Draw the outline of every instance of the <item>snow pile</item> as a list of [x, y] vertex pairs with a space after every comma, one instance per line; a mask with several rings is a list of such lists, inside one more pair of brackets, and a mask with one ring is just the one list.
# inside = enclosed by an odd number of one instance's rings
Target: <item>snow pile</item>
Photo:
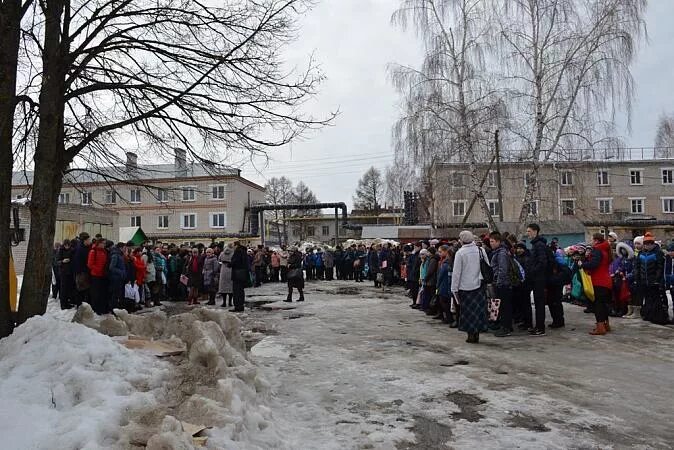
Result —
[[3, 448], [25, 449], [88, 448], [124, 448], [130, 445], [122, 429], [136, 409], [151, 407], [157, 402], [151, 390], [160, 386], [169, 373], [169, 366], [154, 358], [131, 351], [92, 329], [76, 324], [45, 317], [35, 317], [16, 329], [13, 335], [0, 341], [0, 434], [3, 438]]
[[346, 240], [343, 244], [343, 248], [349, 247], [355, 244], [357, 246], [364, 245], [368, 248], [373, 245], [380, 245], [385, 246], [383, 245], [391, 244], [394, 248], [401, 244], [397, 241], [388, 239], [378, 238], [373, 239], [350, 239]]

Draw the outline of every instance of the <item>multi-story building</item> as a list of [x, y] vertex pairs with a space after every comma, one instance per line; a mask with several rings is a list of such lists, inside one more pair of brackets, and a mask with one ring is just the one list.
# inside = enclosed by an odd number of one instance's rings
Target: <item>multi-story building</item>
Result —
[[[166, 242], [210, 242], [236, 235], [249, 230], [244, 230], [244, 207], [264, 201], [264, 188], [242, 177], [239, 169], [223, 169], [186, 161], [185, 151], [177, 150], [174, 164], [138, 165], [136, 154], [127, 153], [126, 166], [101, 169], [96, 172], [74, 169], [67, 174], [58, 199], [59, 203], [111, 209], [119, 214], [119, 227], [141, 227], [150, 239]], [[13, 198], [30, 197], [33, 172], [15, 172], [13, 178]]]
[[[628, 152], [612, 158], [587, 157], [576, 160], [552, 161], [539, 164], [538, 188], [533, 200], [527, 207], [529, 220], [556, 224], [558, 233], [583, 231], [586, 237], [595, 232], [615, 231], [625, 239], [650, 231], [665, 241], [674, 235], [674, 158], [667, 159], [651, 157], [644, 157]], [[441, 227], [455, 227], [463, 221], [474, 197], [469, 186], [468, 164], [436, 162], [432, 168], [433, 189], [432, 214], [434, 225]], [[496, 222], [507, 224], [517, 223], [523, 203], [525, 190], [530, 179], [531, 162], [503, 161], [500, 165], [503, 212], [499, 208], [496, 167], [485, 164], [479, 165], [479, 183], [484, 179], [482, 190], [489, 210]], [[485, 214], [476, 202], [466, 219], [466, 223], [481, 224], [486, 222]]]

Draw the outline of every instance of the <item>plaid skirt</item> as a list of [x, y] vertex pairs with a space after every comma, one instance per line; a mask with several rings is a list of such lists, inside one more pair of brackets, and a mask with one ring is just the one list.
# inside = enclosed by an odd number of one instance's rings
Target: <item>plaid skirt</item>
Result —
[[486, 331], [488, 323], [488, 315], [487, 300], [484, 289], [479, 288], [472, 291], [459, 291], [459, 302], [460, 306], [459, 325], [459, 330], [468, 333], [477, 333]]

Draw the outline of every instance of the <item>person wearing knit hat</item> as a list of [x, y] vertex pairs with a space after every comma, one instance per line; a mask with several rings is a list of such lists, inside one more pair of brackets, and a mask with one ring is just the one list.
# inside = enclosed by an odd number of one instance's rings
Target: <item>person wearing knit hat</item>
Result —
[[596, 327], [589, 333], [595, 336], [604, 335], [611, 330], [609, 323], [609, 304], [612, 298], [612, 293], [613, 283], [609, 273], [609, 268], [611, 261], [611, 252], [610, 245], [600, 233], [593, 234], [593, 246], [586, 260], [577, 264], [590, 275], [594, 292], [594, 310], [596, 322]]
[[641, 316], [646, 320], [659, 324], [669, 323], [668, 308], [666, 301], [664, 278], [664, 272], [665, 258], [660, 246], [655, 243], [655, 237], [648, 231], [643, 237], [643, 248], [635, 258], [634, 267], [634, 277], [635, 293], [633, 299], [634, 313], [627, 318], [637, 318]]
[[482, 284], [481, 261], [489, 261], [485, 251], [475, 245], [473, 232], [465, 230], [460, 233], [459, 237], [463, 245], [457, 252], [455, 256], [450, 288], [453, 295], [460, 307], [459, 324], [459, 330], [468, 333], [466, 342], [475, 344], [479, 343], [479, 334], [487, 330], [487, 299]]

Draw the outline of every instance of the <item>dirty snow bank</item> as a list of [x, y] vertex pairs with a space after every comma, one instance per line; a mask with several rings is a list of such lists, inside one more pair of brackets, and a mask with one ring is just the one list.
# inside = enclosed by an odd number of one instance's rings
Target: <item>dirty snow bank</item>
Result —
[[120, 430], [128, 418], [127, 412], [156, 402], [150, 389], [160, 386], [168, 373], [168, 365], [154, 358], [130, 351], [107, 337], [81, 325], [46, 317], [34, 317], [16, 329], [13, 335], [0, 341], [0, 434], [3, 438], [2, 448], [34, 448], [39, 449], [64, 448], [85, 448], [89, 449], [123, 447], [127, 438]]

